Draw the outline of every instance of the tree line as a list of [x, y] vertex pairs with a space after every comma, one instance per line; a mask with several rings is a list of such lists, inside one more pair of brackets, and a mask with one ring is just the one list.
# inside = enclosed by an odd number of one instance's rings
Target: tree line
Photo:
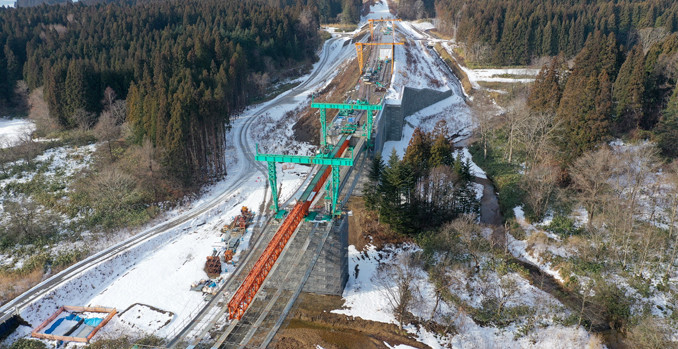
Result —
[[224, 128], [228, 123], [228, 116], [246, 106], [250, 99], [265, 92], [272, 80], [271, 74], [313, 59], [319, 43], [317, 10], [302, 2], [287, 6], [272, 7], [257, 1], [227, 2], [210, 0], [206, 1], [144, 1], [86, 4], [80, 3], [17, 9], [0, 9], [0, 42], [4, 46], [0, 56], [0, 99], [10, 100], [17, 80], [23, 79], [31, 90], [43, 85], [51, 116], [64, 128], [94, 125], [104, 106], [104, 91], [109, 87], [119, 98], [128, 100], [127, 120], [133, 128], [134, 140], [139, 144], [146, 138], [163, 150], [163, 164], [185, 183], [210, 179], [225, 174], [224, 153]]
[[678, 127], [677, 113], [678, 95], [675, 88], [678, 75], [678, 34], [672, 34], [646, 48], [640, 43], [624, 54], [614, 34], [605, 35], [598, 31], [590, 35], [584, 47], [574, 60], [574, 67], [570, 69], [562, 58], [556, 58], [539, 73], [529, 93], [527, 104], [534, 112], [554, 114], [554, 123], [558, 124], [555, 137], [561, 164], [568, 165], [586, 151], [593, 149], [596, 145], [613, 137], [620, 137], [630, 133], [642, 137], [655, 139], [663, 154], [668, 157], [678, 157]]
[[446, 126], [442, 124], [436, 126], [437, 132], [427, 133], [418, 128], [414, 132], [402, 160], [398, 156], [394, 150], [385, 164], [380, 154], [375, 155], [368, 175], [369, 181], [365, 198], [366, 207], [378, 213], [380, 222], [386, 223], [396, 232], [415, 236], [421, 232], [435, 228], [463, 214], [478, 213], [479, 203], [475, 195], [469, 161], [463, 161], [460, 155], [454, 158], [452, 142], [446, 132]]
[[641, 28], [657, 27], [670, 33], [678, 30], [678, 3], [670, 0], [616, 1], [606, 1], [594, 2], [579, 0], [565, 1], [549, 1], [529, 0], [525, 1], [491, 0], [449, 1], [437, 0], [435, 6], [439, 29], [454, 36], [459, 43], [463, 43], [467, 57], [474, 61], [504, 65], [520, 65], [529, 64], [533, 57], [552, 56], [562, 53], [567, 57], [573, 57], [584, 47], [588, 36], [598, 30], [605, 35], [614, 34], [618, 41], [626, 47], [632, 46], [646, 35]]

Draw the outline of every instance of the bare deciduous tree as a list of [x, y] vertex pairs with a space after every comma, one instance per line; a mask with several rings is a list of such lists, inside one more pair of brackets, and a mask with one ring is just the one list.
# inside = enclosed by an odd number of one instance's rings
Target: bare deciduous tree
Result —
[[83, 109], [76, 109], [73, 114], [72, 117], [74, 121], [79, 128], [83, 130], [88, 130], [92, 128], [96, 122], [96, 115]]
[[555, 118], [555, 114], [551, 112], [530, 112], [527, 117], [520, 119], [520, 124], [517, 125], [516, 136], [518, 143], [520, 143], [525, 153], [526, 171], [529, 172], [534, 165], [542, 160], [546, 156], [551, 156], [557, 152], [557, 148], [553, 144], [553, 135], [558, 126], [558, 122]]
[[111, 142], [119, 138], [121, 133], [120, 125], [118, 123], [115, 116], [109, 111], [104, 111], [101, 115], [94, 129], [94, 133], [98, 140], [102, 142], [107, 142], [110, 158], [113, 159], [113, 156]]
[[392, 263], [380, 264], [379, 269], [379, 274], [380, 278], [377, 282], [381, 285], [393, 313], [399, 323], [401, 330], [413, 304], [419, 296], [419, 291], [417, 287], [419, 277], [419, 261], [416, 254], [409, 252], [405, 252], [398, 255]]
[[493, 124], [493, 118], [497, 111], [495, 106], [490, 98], [484, 95], [480, 95], [479, 97], [475, 98], [473, 106], [473, 116], [475, 127], [474, 132], [479, 139], [483, 149], [483, 156], [486, 160], [488, 149], [489, 141], [494, 131]]
[[111, 107], [117, 96], [117, 95], [113, 89], [109, 86], [107, 86], [104, 92], [104, 97], [102, 101], [103, 104], [106, 109], [110, 110]]
[[505, 157], [510, 164], [512, 162], [514, 150], [518, 142], [520, 131], [524, 126], [524, 124], [529, 117], [529, 110], [526, 101], [526, 97], [522, 96], [511, 101], [504, 116], [505, 122], [505, 126], [507, 130], [507, 148], [505, 151]]
[[525, 192], [525, 202], [532, 209], [532, 213], [537, 217], [541, 217], [547, 212], [548, 206], [556, 193], [557, 187], [557, 183], [559, 176], [559, 168], [550, 158], [545, 156], [543, 160], [536, 164], [526, 173], [521, 182], [521, 186]]
[[594, 215], [601, 201], [603, 196], [609, 189], [608, 181], [611, 175], [612, 159], [612, 153], [608, 147], [603, 147], [593, 152], [587, 152], [574, 162], [568, 171], [571, 177], [575, 188], [578, 192], [577, 199], [587, 211], [588, 217], [588, 227], [592, 227]]

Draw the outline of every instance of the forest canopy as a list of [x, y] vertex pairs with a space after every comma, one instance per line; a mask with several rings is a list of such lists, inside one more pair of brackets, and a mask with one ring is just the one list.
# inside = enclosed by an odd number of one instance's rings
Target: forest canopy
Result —
[[31, 90], [44, 85], [44, 93], [51, 115], [65, 129], [93, 125], [104, 106], [104, 92], [109, 87], [119, 99], [127, 99], [127, 121], [133, 128], [134, 141], [141, 143], [145, 138], [164, 151], [163, 162], [184, 183], [200, 182], [225, 174], [223, 145], [228, 116], [244, 107], [251, 99], [264, 93], [269, 84], [287, 70], [312, 61], [320, 42], [318, 31], [319, 16], [317, 7], [303, 2], [270, 5], [260, 1], [183, 0], [179, 1], [142, 1], [86, 4], [82, 3], [15, 9], [0, 9], [0, 103], [10, 103], [16, 82], [23, 79]]
[[476, 61], [504, 65], [520, 65], [529, 64], [534, 57], [553, 56], [563, 53], [568, 58], [573, 57], [583, 48], [589, 35], [597, 31], [605, 35], [614, 34], [621, 45], [629, 48], [642, 39], [642, 28], [660, 28], [669, 33], [678, 31], [678, 3], [672, 0], [614, 1], [595, 1], [575, 0], [569, 1], [551, 0], [547, 1], [535, 0], [516, 1], [510, 0], [474, 0], [460, 1], [438, 0], [436, 4], [436, 14], [439, 21], [438, 28], [454, 36], [457, 41], [464, 44], [467, 58]]

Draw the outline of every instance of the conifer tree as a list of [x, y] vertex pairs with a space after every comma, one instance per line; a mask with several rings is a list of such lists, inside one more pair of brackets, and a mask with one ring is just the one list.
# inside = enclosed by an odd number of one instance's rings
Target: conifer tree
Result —
[[655, 131], [657, 138], [657, 144], [660, 150], [663, 155], [672, 158], [678, 157], [678, 88], [674, 88], [673, 93], [665, 109], [663, 110], [661, 118], [657, 126]]
[[86, 105], [86, 95], [85, 90], [87, 86], [86, 84], [84, 72], [80, 63], [72, 59], [68, 67], [64, 88], [64, 96], [63, 94], [64, 101], [63, 112], [68, 120], [69, 126], [75, 126], [75, 121], [71, 118], [74, 112], [79, 109], [85, 109]]
[[559, 81], [559, 77], [562, 73], [559, 68], [559, 59], [554, 57], [551, 61], [550, 65], [545, 65], [538, 74], [530, 90], [527, 103], [534, 111], [544, 112], [546, 111], [555, 113], [559, 105], [562, 94], [562, 89]]
[[428, 171], [428, 161], [431, 156], [431, 141], [429, 136], [418, 127], [414, 131], [404, 155], [402, 162], [408, 165], [413, 169], [416, 179], [420, 177]]
[[440, 166], [453, 166], [454, 160], [452, 153], [453, 149], [452, 146], [443, 133], [440, 133], [436, 138], [431, 148], [430, 155], [430, 161], [429, 168], [434, 168]]
[[630, 52], [621, 67], [617, 78], [614, 84], [614, 98], [616, 105], [615, 110], [617, 117], [617, 122], [622, 132], [627, 131], [638, 126], [642, 118], [644, 89], [646, 77], [645, 75], [644, 56], [641, 46], [637, 44]]

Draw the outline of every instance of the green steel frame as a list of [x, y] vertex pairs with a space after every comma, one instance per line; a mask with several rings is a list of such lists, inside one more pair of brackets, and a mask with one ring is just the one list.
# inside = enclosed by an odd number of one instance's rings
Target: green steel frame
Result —
[[[353, 148], [349, 147], [350, 157], [346, 158], [337, 158], [335, 153], [328, 151], [326, 109], [351, 110], [363, 110], [367, 112], [367, 121], [363, 126], [363, 136], [366, 137], [368, 148], [371, 144], [371, 136], [373, 125], [373, 111], [382, 109], [382, 105], [371, 105], [364, 102], [359, 102], [355, 104], [333, 103], [315, 103], [313, 100], [310, 107], [320, 109], [321, 136], [320, 143], [322, 151], [317, 156], [305, 156], [270, 154], [259, 154], [257, 143], [256, 150], [255, 160], [267, 162], [268, 168], [268, 178], [273, 198], [273, 207], [277, 216], [281, 216], [281, 212], [279, 207], [277, 181], [276, 163], [287, 163], [327, 165], [332, 167], [332, 178], [331, 183], [328, 182], [327, 192], [332, 196], [327, 198], [332, 200], [332, 216], [340, 215], [340, 211], [336, 208], [339, 194], [338, 191], [340, 183], [340, 166], [354, 166], [354, 152]], [[344, 135], [341, 140], [347, 140], [343, 137], [349, 137], [348, 133], [356, 131], [358, 128], [346, 127], [342, 131]]]
[[350, 158], [328, 158], [321, 154], [313, 157], [307, 156], [284, 155], [274, 154], [262, 154], [258, 152], [258, 144], [256, 144], [256, 149], [255, 160], [260, 161], [266, 161], [268, 165], [268, 178], [271, 189], [273, 200], [273, 208], [278, 216], [280, 212], [278, 197], [277, 182], [277, 174], [276, 163], [288, 163], [307, 164], [328, 165], [332, 167], [332, 176], [331, 185], [328, 181], [327, 192], [332, 195], [326, 199], [332, 199], [332, 216], [339, 215], [341, 211], [337, 210], [338, 190], [340, 183], [340, 166], [353, 166], [355, 160], [354, 155], [354, 150], [351, 146], [346, 150], [350, 153]]
[[271, 188], [273, 203], [276, 214], [278, 214], [279, 210], [278, 196], [277, 187], [277, 174], [276, 163], [269, 161], [268, 164], [268, 175], [269, 183]]
[[373, 111], [382, 110], [382, 105], [379, 104], [373, 105], [365, 103], [348, 104], [344, 103], [318, 103], [312, 102], [310, 107], [320, 109], [321, 133], [321, 138], [320, 143], [323, 150], [327, 145], [327, 132], [326, 111], [327, 109], [350, 110], [363, 110], [367, 111], [367, 123], [363, 125], [363, 134], [366, 138], [368, 147], [371, 146], [371, 136], [373, 125]]

